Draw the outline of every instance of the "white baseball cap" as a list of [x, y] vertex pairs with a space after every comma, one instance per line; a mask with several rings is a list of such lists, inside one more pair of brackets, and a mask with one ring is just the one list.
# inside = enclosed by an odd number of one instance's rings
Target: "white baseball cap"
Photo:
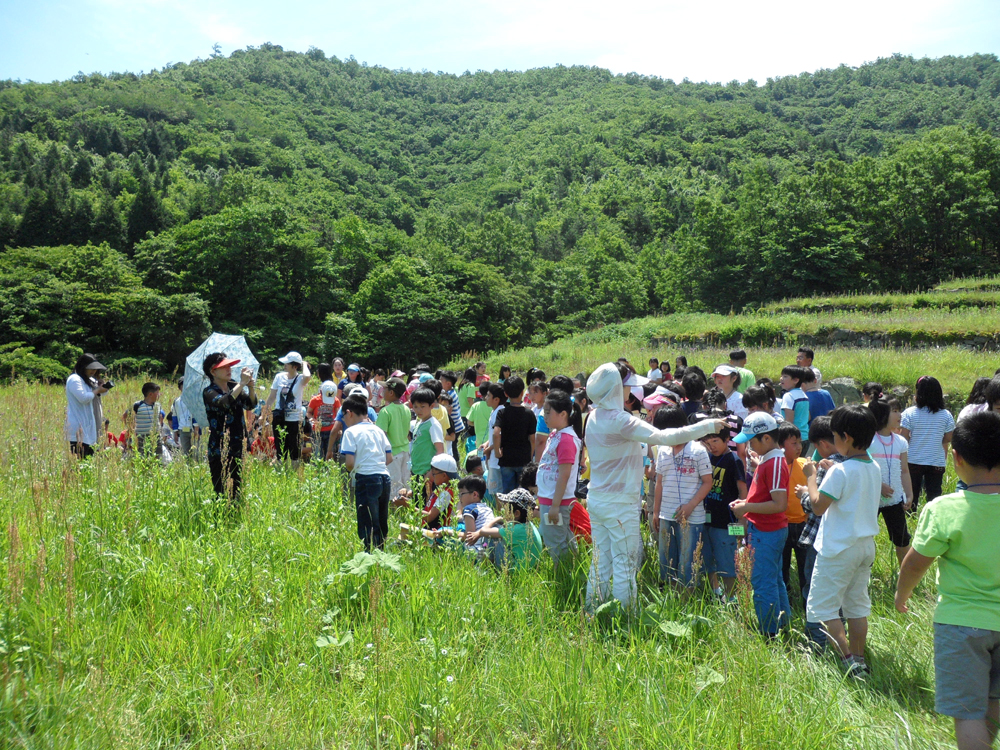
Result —
[[738, 370], [732, 366], [723, 364], [716, 367], [714, 371], [712, 372], [712, 376], [717, 375], [729, 376], [738, 373]]
[[321, 385], [320, 390], [322, 398], [322, 402], [325, 404], [332, 404], [336, 402], [337, 385], [332, 381], [324, 381]]
[[765, 412], [755, 412], [745, 417], [741, 431], [733, 440], [736, 444], [742, 444], [761, 434], [774, 431], [778, 429], [777, 421], [769, 414]]
[[299, 353], [295, 351], [291, 351], [283, 357], [279, 358], [278, 361], [283, 364], [296, 363], [301, 365], [303, 363], [303, 359]]

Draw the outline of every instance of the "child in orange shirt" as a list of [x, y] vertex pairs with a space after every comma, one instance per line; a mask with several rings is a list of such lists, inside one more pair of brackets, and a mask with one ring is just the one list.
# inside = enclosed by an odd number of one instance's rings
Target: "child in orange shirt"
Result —
[[[788, 534], [783, 552], [782, 567], [782, 576], [790, 601], [793, 597], [790, 582], [790, 569], [793, 552], [795, 556], [798, 579], [798, 591], [805, 606], [805, 589], [809, 583], [805, 573], [806, 548], [796, 545], [807, 519], [797, 494], [789, 491], [786, 513], [788, 524]], [[790, 472], [789, 487], [794, 488], [805, 482], [802, 466], [806, 463], [806, 459], [801, 457], [802, 441], [799, 429], [794, 423], [783, 421], [779, 423], [778, 444], [784, 451]]]

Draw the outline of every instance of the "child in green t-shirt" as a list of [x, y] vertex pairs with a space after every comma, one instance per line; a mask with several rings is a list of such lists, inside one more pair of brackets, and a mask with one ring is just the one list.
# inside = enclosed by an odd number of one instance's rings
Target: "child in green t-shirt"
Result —
[[474, 451], [480, 446], [489, 441], [489, 421], [493, 410], [485, 400], [491, 384], [487, 381], [480, 385], [477, 390], [477, 398], [471, 406], [467, 415], [467, 422], [473, 426], [474, 435], [471, 439], [472, 446], [470, 449], [468, 441], [466, 447], [468, 452]]
[[911, 548], [901, 566], [895, 598], [896, 610], [908, 613], [907, 602], [918, 582], [937, 558], [938, 601], [934, 616], [935, 704], [937, 712], [954, 717], [958, 749], [991, 748], [1000, 729], [1000, 545], [997, 541], [997, 531], [1000, 527], [1000, 413], [985, 411], [968, 416], [955, 426], [952, 447], [955, 470], [967, 489], [937, 498], [922, 510]]
[[490, 560], [499, 568], [507, 568], [512, 571], [528, 570], [537, 567], [543, 550], [542, 541], [537, 527], [529, 521], [529, 513], [535, 506], [535, 501], [530, 492], [522, 488], [517, 488], [511, 492], [499, 496], [500, 501], [509, 505], [513, 514], [513, 521], [507, 525], [501, 516], [496, 516], [477, 532], [466, 535], [466, 543], [474, 542], [481, 537], [497, 539], [497, 543], [490, 551]]
[[401, 489], [409, 486], [410, 477], [409, 434], [411, 415], [409, 408], [398, 401], [405, 392], [406, 384], [398, 378], [391, 378], [385, 382], [383, 393], [385, 404], [377, 416], [376, 425], [386, 433], [392, 448], [393, 461], [389, 466], [391, 492], [395, 495]]

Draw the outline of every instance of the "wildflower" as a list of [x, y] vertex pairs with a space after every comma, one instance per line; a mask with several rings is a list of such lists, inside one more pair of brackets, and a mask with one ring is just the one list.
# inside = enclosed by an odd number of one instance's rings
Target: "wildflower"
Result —
[[448, 675], [446, 679], [448, 683], [450, 683], [454, 682], [454, 678], [452, 675]]

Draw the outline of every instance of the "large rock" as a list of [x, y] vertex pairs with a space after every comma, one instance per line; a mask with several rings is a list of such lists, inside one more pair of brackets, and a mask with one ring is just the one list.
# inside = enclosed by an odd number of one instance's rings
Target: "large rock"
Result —
[[840, 406], [846, 403], [860, 403], [862, 400], [862, 394], [853, 378], [836, 378], [825, 382], [821, 387], [829, 392], [836, 406]]
[[911, 403], [913, 392], [908, 386], [898, 385], [891, 388], [890, 393], [895, 397], [900, 400], [904, 408], [908, 407]]

